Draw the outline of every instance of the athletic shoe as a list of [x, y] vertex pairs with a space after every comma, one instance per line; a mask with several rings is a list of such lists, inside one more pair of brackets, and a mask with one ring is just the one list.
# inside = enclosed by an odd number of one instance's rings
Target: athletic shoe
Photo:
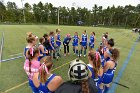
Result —
[[66, 54], [63, 55], [66, 56]]
[[86, 55], [83, 56], [86, 57]]

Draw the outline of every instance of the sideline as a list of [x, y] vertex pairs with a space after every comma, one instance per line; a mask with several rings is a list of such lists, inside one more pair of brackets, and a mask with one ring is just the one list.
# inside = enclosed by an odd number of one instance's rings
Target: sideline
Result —
[[7, 59], [1, 60], [1, 62], [6, 62], [17, 59], [25, 57], [23, 56], [18, 56], [16, 57], [15, 57]]

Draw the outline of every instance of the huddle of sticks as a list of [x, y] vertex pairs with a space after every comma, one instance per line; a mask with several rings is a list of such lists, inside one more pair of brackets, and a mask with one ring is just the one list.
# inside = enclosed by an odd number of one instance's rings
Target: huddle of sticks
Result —
[[[69, 34], [67, 34], [63, 40], [62, 42], [61, 40], [60, 29], [56, 29], [56, 33], [52, 32], [50, 32], [48, 36], [48, 34], [44, 34], [43, 37], [39, 38], [31, 32], [27, 33], [26, 39], [27, 43], [26, 47], [24, 49], [24, 54], [25, 58], [24, 69], [28, 77], [29, 83], [29, 85], [33, 93], [107, 93], [113, 80], [115, 71], [118, 63], [119, 55], [120, 54], [118, 49], [114, 48], [115, 42], [114, 44], [114, 39], [110, 39], [108, 38], [108, 34], [107, 32], [102, 35], [102, 39], [100, 45], [95, 51], [94, 47], [96, 39], [95, 36], [95, 32], [92, 32], [88, 40], [88, 35], [86, 34], [86, 30], [84, 30], [82, 36], [81, 34], [81, 38], [76, 31], [73, 37]], [[71, 61], [69, 65], [68, 75], [69, 79], [68, 81], [64, 81], [61, 76], [52, 73], [53, 62], [56, 58], [57, 62], [59, 58], [62, 58], [62, 54], [60, 53], [61, 47], [62, 44], [64, 47], [64, 56], [70, 55], [69, 52], [70, 43], [72, 40], [72, 46], [74, 55], [78, 57], [86, 57], [88, 64], [87, 64], [78, 58], [74, 60]], [[80, 44], [80, 50], [77, 49]], [[86, 52], [88, 48], [88, 53], [86, 53]], [[39, 44], [36, 43], [39, 41]], [[84, 54], [81, 53], [84, 52]]]

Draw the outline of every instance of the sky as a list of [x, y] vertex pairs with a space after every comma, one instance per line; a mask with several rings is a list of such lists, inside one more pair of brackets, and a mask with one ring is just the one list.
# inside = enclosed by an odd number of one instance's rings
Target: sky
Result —
[[[47, 3], [52, 3], [55, 7], [64, 6], [68, 7], [72, 7], [72, 6], [76, 8], [79, 7], [83, 7], [81, 8], [85, 7], [89, 9], [93, 9], [91, 8], [95, 5], [93, 4], [97, 4], [99, 6], [103, 6], [103, 8], [107, 8], [107, 6], [112, 6], [114, 4], [116, 7], [120, 5], [121, 6], [129, 5], [130, 4], [134, 6], [137, 6], [135, 5], [140, 4], [140, 0], [23, 0], [23, 3], [26, 3], [27, 2], [32, 5], [32, 4], [36, 3], [36, 4], [40, 1], [44, 3], [49, 2]], [[18, 5], [17, 6], [21, 8], [22, 7], [21, 0], [4, 0], [5, 5], [7, 3], [5, 2], [11, 1], [9, 2], [14, 2]]]

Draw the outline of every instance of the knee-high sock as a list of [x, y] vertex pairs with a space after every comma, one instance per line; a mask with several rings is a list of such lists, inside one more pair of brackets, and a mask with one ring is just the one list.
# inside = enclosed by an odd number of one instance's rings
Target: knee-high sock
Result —
[[82, 54], [82, 49], [81, 49], [80, 53], [81, 52], [80, 54]]
[[84, 55], [86, 55], [86, 48], [84, 48]]
[[73, 52], [75, 53], [75, 48], [73, 48]]
[[76, 55], [78, 55], [78, 50], [76, 48]]
[[109, 89], [109, 87], [105, 86], [104, 93], [108, 93]]

